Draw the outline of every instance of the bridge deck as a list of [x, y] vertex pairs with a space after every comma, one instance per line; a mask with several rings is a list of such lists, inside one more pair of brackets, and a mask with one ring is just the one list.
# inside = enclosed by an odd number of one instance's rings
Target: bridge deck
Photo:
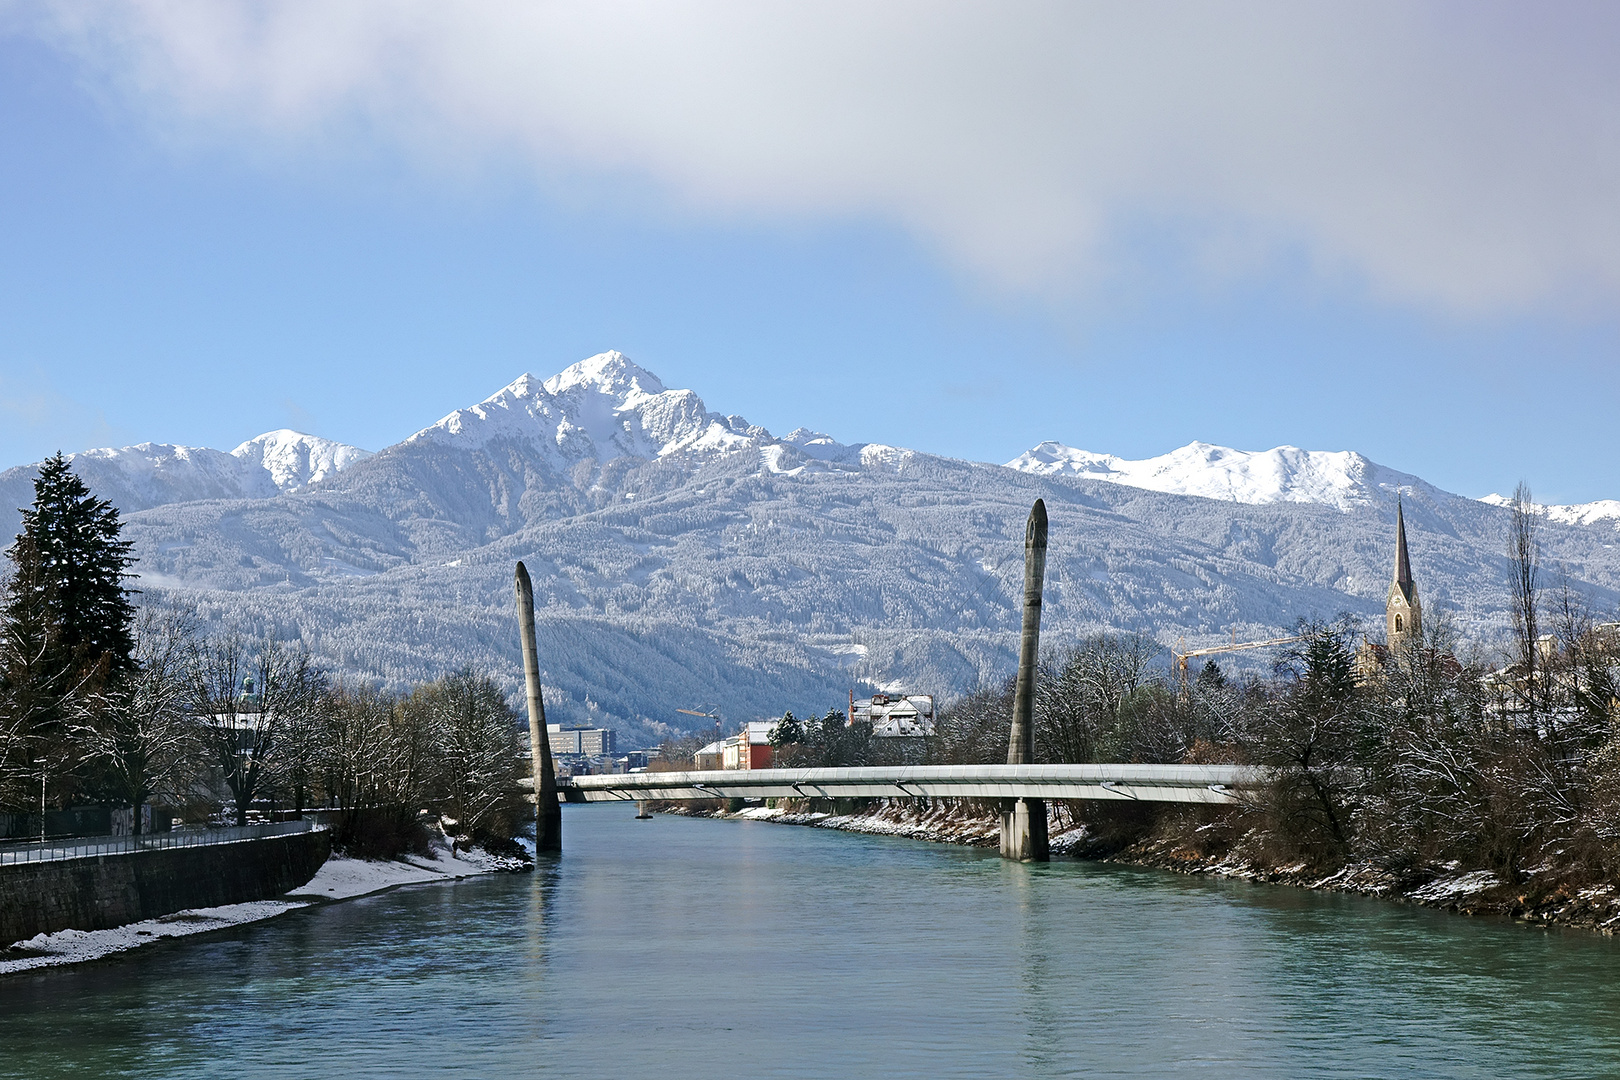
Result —
[[1249, 766], [1209, 765], [1054, 764], [1050, 765], [970, 765], [776, 769], [586, 775], [559, 781], [559, 789], [568, 801], [686, 800], [716, 798], [826, 798], [914, 796], [989, 798], [1111, 799], [1193, 803], [1232, 803], [1246, 790], [1262, 783], [1262, 771]]

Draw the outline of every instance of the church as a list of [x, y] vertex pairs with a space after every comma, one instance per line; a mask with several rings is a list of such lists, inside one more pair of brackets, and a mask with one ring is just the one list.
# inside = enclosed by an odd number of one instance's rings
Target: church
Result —
[[1396, 528], [1396, 551], [1394, 575], [1386, 601], [1386, 642], [1391, 650], [1410, 644], [1422, 644], [1422, 610], [1415, 581], [1413, 577], [1404, 526], [1403, 508], [1398, 501]]
[[1386, 599], [1385, 624], [1385, 643], [1364, 640], [1356, 655], [1356, 674], [1358, 681], [1365, 683], [1376, 679], [1382, 667], [1398, 650], [1422, 644], [1422, 609], [1417, 587], [1412, 571], [1404, 525], [1404, 510], [1399, 500], [1397, 504], [1395, 559], [1393, 577]]

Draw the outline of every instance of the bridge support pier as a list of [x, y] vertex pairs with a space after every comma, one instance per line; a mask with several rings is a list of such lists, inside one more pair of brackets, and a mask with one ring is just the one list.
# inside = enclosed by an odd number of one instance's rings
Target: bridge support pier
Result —
[[1046, 808], [1044, 799], [1019, 798], [1004, 800], [1000, 816], [1000, 855], [1004, 858], [1026, 862], [1035, 861], [1049, 861], [1049, 852]]
[[[1034, 758], [1033, 712], [1045, 563], [1047, 553], [1048, 521], [1044, 500], [1036, 499], [1026, 525], [1024, 600], [1019, 662], [1009, 743], [1008, 765], [1030, 765]], [[1003, 857], [1023, 861], [1049, 861], [1049, 853], [1045, 802], [1041, 799], [1020, 798], [1004, 801], [1000, 823], [1000, 853]]]
[[541, 855], [558, 854], [562, 849], [560, 811], [557, 788], [544, 711], [537, 651], [532, 582], [521, 560], [516, 566], [514, 583], [524, 669], [530, 732], [532, 774], [536, 804], [536, 852]]

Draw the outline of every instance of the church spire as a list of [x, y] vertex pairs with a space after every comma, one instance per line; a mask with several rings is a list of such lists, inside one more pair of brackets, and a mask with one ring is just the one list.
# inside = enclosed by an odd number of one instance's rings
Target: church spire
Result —
[[1396, 532], [1396, 552], [1394, 574], [1386, 603], [1386, 639], [1392, 648], [1406, 642], [1421, 642], [1421, 607], [1412, 570], [1404, 524], [1404, 510], [1398, 494]]
[[1394, 584], [1401, 586], [1403, 592], [1410, 598], [1415, 582], [1412, 575], [1404, 523], [1403, 507], [1398, 495], [1397, 519], [1396, 555], [1394, 577]]

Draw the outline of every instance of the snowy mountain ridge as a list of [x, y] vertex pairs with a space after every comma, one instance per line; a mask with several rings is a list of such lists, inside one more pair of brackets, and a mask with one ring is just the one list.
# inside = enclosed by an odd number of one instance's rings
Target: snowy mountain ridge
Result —
[[[1302, 616], [1353, 612], [1375, 633], [1389, 581], [1395, 492], [1404, 494], [1406, 526], [1426, 608], [1455, 612], [1465, 635], [1487, 647], [1508, 621], [1502, 548], [1508, 516], [1498, 504], [1451, 494], [1355, 454], [1280, 448], [1255, 454], [1200, 443], [1142, 462], [1044, 442], [1005, 468], [881, 444], [848, 444], [803, 427], [779, 438], [739, 418], [710, 412], [692, 390], [673, 390], [617, 353], [601, 353], [544, 380], [530, 374], [374, 455], [293, 432], [270, 432], [227, 452], [151, 443], [75, 456], [87, 485], [123, 509], [144, 595], [194, 604], [209, 628], [260, 627], [302, 642], [333, 672], [401, 687], [469, 665], [490, 671], [517, 692], [510, 573], [522, 559], [534, 582], [548, 711], [562, 719], [619, 726], [627, 744], [686, 726], [674, 708], [719, 700], [734, 720], [837, 705], [853, 687], [891, 687], [950, 696], [1005, 676], [1017, 654], [1025, 522], [1033, 499], [1044, 498], [1052, 521], [1042, 639], [1055, 650], [1097, 631], [1144, 633], [1164, 644], [1275, 637]], [[1620, 541], [1604, 519], [1549, 515], [1544, 547], [1602, 612], [1620, 609]], [[0, 472], [0, 511], [29, 503], [35, 468]]]
[[[1564, 524], [1581, 525], [1590, 525], [1613, 520], [1616, 529], [1620, 531], [1620, 500], [1610, 499], [1581, 504], [1535, 504], [1537, 508], [1549, 520]], [[1489, 505], [1505, 507], [1511, 505], [1512, 498], [1496, 493], [1491, 493], [1478, 500]]]
[[[285, 429], [260, 434], [228, 452], [210, 448], [150, 442], [115, 448], [97, 448], [66, 455], [74, 468], [96, 494], [109, 499], [126, 514], [157, 506], [208, 500], [266, 499], [301, 490], [325, 480], [372, 455], [361, 448]], [[0, 498], [8, 509], [26, 504], [38, 467], [37, 463], [0, 472]]]
[[1244, 451], [1196, 441], [1158, 457], [1134, 460], [1077, 449], [1048, 440], [1007, 463], [1007, 467], [1041, 476], [1060, 476], [1103, 481], [1172, 494], [1189, 495], [1255, 505], [1288, 502], [1327, 505], [1343, 510], [1392, 502], [1398, 489], [1431, 488], [1421, 478], [1390, 470], [1353, 451], [1310, 451], [1287, 445], [1264, 451]]
[[590, 458], [603, 463], [623, 457], [658, 458], [683, 451], [702, 453], [736, 453], [767, 433], [738, 417], [708, 412], [699, 396], [691, 390], [667, 390], [658, 378], [614, 350], [581, 361], [544, 381], [526, 373], [479, 404], [452, 412], [435, 424], [412, 435], [406, 442], [432, 442], [463, 449], [482, 449], [499, 438], [518, 439], [544, 448], [547, 456], [562, 465]]

